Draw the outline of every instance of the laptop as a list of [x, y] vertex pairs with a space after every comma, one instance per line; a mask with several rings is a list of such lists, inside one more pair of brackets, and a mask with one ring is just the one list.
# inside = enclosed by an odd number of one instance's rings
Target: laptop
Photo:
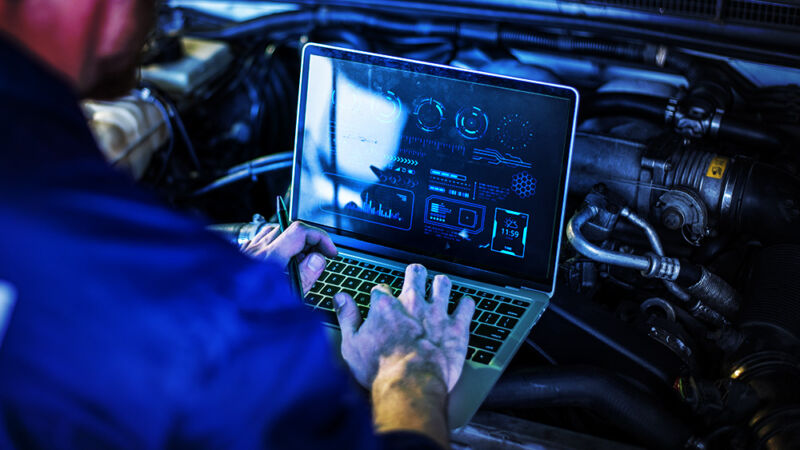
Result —
[[408, 263], [421, 263], [429, 269], [429, 282], [436, 273], [447, 274], [454, 284], [449, 307], [451, 313], [463, 295], [471, 295], [477, 306], [470, 329], [469, 349], [463, 372], [449, 399], [449, 424], [454, 428], [465, 425], [475, 413], [547, 307], [554, 290], [579, 93], [573, 88], [310, 43], [303, 50], [290, 209], [290, 217], [327, 230], [340, 251], [303, 301], [319, 313], [340, 340], [331, 297], [342, 290], [354, 296], [363, 318], [368, 314], [370, 288], [378, 283], [388, 284], [399, 294]]

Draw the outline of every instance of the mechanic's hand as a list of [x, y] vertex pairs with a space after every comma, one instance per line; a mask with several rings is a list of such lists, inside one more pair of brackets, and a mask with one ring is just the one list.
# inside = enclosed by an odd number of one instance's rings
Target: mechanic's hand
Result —
[[339, 293], [334, 298], [338, 318], [342, 332], [342, 354], [357, 379], [363, 386], [370, 388], [374, 379], [380, 372], [394, 370], [391, 365], [399, 362], [416, 370], [429, 371], [446, 385], [448, 392], [452, 390], [461, 374], [467, 350], [470, 323], [475, 307], [474, 301], [466, 296], [462, 298], [452, 317], [447, 312], [451, 283], [448, 277], [439, 274], [433, 279], [430, 303], [425, 298], [425, 290], [427, 271], [422, 265], [412, 264], [407, 267], [403, 289], [398, 298], [393, 297], [390, 286], [378, 285], [372, 289], [369, 315], [362, 325], [357, 307], [353, 299], [345, 293]]
[[311, 288], [325, 269], [326, 263], [325, 257], [336, 257], [337, 251], [331, 239], [325, 231], [295, 220], [284, 232], [280, 234], [278, 225], [267, 225], [251, 240], [240, 247], [243, 252], [253, 257], [273, 261], [286, 269], [289, 259], [296, 256], [304, 294], [309, 292]]

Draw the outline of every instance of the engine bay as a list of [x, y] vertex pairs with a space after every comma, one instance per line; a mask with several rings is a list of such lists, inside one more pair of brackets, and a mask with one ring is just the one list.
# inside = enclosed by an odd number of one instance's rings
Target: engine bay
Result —
[[[301, 48], [311, 42], [575, 87], [580, 97], [556, 292], [549, 307], [471, 425], [453, 434], [454, 448], [623, 448], [784, 449], [800, 447], [800, 177], [800, 5], [793, 3], [738, 2], [510, 1], [242, 2], [175, 0], [160, 4], [157, 25], [141, 58], [141, 84], [128, 97], [113, 101], [86, 101], [82, 107], [108, 161], [177, 208], [201, 216], [238, 240], [254, 234], [259, 223], [275, 214], [274, 196], [285, 195], [291, 182]], [[498, 116], [497, 133], [506, 144], [524, 150], [527, 145], [525, 122], [510, 112]], [[423, 129], [439, 127], [438, 101], [431, 98], [415, 106]], [[518, 192], [536, 180], [510, 180], [506, 190]], [[466, 111], [460, 133], [466, 139], [475, 131]], [[413, 168], [414, 160], [403, 160], [396, 167]]]

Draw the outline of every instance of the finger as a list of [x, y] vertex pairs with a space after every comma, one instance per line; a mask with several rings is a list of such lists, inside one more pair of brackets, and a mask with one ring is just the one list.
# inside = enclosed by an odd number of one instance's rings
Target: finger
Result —
[[432, 303], [435, 309], [439, 311], [446, 311], [449, 299], [451, 288], [451, 281], [446, 275], [435, 275], [432, 285], [431, 296]]
[[277, 226], [267, 226], [260, 231], [252, 240], [257, 246], [265, 246], [274, 241], [280, 232], [279, 227]]
[[279, 227], [275, 224], [266, 224], [262, 226], [258, 232], [250, 241], [256, 243], [258, 242], [277, 229]]
[[349, 340], [356, 332], [360, 326], [361, 320], [357, 306], [352, 297], [348, 294], [341, 292], [334, 296], [334, 303], [337, 317], [342, 333], [343, 340]]
[[279, 264], [286, 265], [289, 259], [300, 253], [308, 246], [312, 247], [316, 246], [323, 255], [330, 257], [334, 257], [337, 253], [335, 246], [326, 232], [320, 229], [299, 222], [295, 222], [276, 238], [272, 244], [275, 248], [273, 256]]
[[425, 267], [419, 264], [409, 264], [405, 271], [405, 277], [401, 294], [401, 298], [415, 295], [424, 300], [425, 294], [425, 287], [427, 275], [427, 271]]
[[468, 331], [472, 317], [475, 311], [475, 303], [473, 299], [467, 295], [461, 298], [456, 309], [453, 314], [453, 319], [458, 330], [462, 330], [465, 335]]
[[398, 298], [405, 308], [412, 316], [417, 317], [420, 313], [425, 304], [425, 288], [427, 275], [427, 271], [425, 267], [419, 264], [412, 264], [406, 267], [406, 275], [403, 286], [402, 292]]
[[307, 294], [318, 279], [324, 270], [326, 265], [326, 260], [320, 253], [311, 253], [300, 262], [298, 266], [304, 294]]

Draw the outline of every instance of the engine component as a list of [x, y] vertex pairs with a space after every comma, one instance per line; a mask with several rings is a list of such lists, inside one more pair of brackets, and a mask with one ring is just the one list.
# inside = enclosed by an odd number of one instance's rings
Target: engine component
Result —
[[660, 196], [655, 204], [656, 214], [660, 215], [663, 225], [669, 229], [682, 231], [683, 235], [687, 242], [697, 245], [703, 238], [709, 234], [707, 209], [703, 201], [698, 194], [691, 190], [679, 187], [668, 191]]
[[[682, 265], [677, 259], [666, 257], [658, 235], [651, 225], [626, 207], [617, 204], [608, 199], [608, 189], [603, 185], [598, 185], [588, 194], [583, 204], [569, 221], [566, 230], [568, 240], [579, 253], [597, 262], [639, 270], [644, 277], [664, 280], [666, 288], [681, 301], [688, 304], [692, 297], [674, 281], [687, 286], [697, 301], [688, 309], [693, 315], [717, 326], [727, 325], [729, 320], [738, 310], [739, 303], [738, 294], [723, 280], [706, 269], [687, 264]], [[613, 251], [592, 244], [581, 234], [581, 227], [599, 215], [601, 219], [602, 234], [607, 237], [616, 222], [616, 214], [625, 218], [645, 232], [653, 252], [644, 256]]]
[[702, 443], [692, 437], [689, 427], [664, 410], [661, 404], [620, 377], [596, 368], [576, 367], [551, 367], [532, 370], [505, 375], [494, 387], [483, 406], [490, 408], [514, 408], [518, 409], [558, 407], [569, 406], [587, 408], [605, 417], [613, 418], [615, 426], [636, 438], [641, 443], [648, 446], [668, 449], [685, 448], [703, 448]]
[[787, 449], [800, 447], [800, 388], [796, 382], [800, 377], [800, 292], [800, 245], [779, 245], [763, 249], [754, 261], [748, 294], [748, 302], [743, 310], [740, 325], [745, 340], [738, 352], [729, 358], [728, 371], [730, 378], [746, 383], [753, 388], [762, 400], [761, 406], [749, 422], [757, 441], [754, 448], [762, 449]]
[[208, 225], [206, 229], [219, 235], [232, 244], [238, 246], [244, 245], [251, 240], [265, 227], [270, 225], [262, 215], [255, 214], [251, 222], [220, 224]]
[[[582, 206], [568, 222], [566, 230], [566, 234], [569, 241], [578, 252], [595, 261], [638, 270], [646, 277], [672, 281], [677, 280], [680, 270], [680, 264], [677, 259], [664, 257], [660, 242], [653, 229], [634, 213], [625, 208], [608, 201], [604, 195], [606, 188], [601, 185], [593, 189], [587, 197]], [[599, 214], [602, 209], [612, 214], [619, 214], [645, 230], [656, 254], [644, 255], [627, 254], [620, 252], [603, 249], [589, 242], [582, 234], [581, 227]]]
[[[636, 210], [672, 227], [679, 223], [675, 215], [684, 214], [686, 238], [695, 245], [700, 238], [699, 229], [704, 214], [707, 225], [734, 232], [752, 232], [769, 241], [796, 242], [800, 237], [795, 231], [800, 224], [800, 179], [777, 167], [738, 158], [731, 158], [684, 147], [664, 159], [654, 159], [647, 156], [648, 148], [642, 144], [624, 140], [582, 133], [577, 133], [575, 142], [570, 187], [570, 193], [586, 193], [596, 183], [607, 183], [628, 204], [635, 205]], [[667, 196], [665, 203], [653, 208], [665, 191], [679, 189], [683, 192], [692, 192], [693, 198], [701, 198], [706, 210], [705, 214], [700, 210], [692, 213], [692, 201], [684, 196], [680, 201], [675, 195]], [[764, 221], [762, 217], [771, 217], [775, 220]]]
[[151, 64], [142, 68], [142, 79], [152, 83], [164, 91], [179, 95], [190, 95], [201, 85], [219, 76], [233, 62], [233, 56], [227, 43], [188, 38], [184, 38], [181, 43], [185, 53], [182, 57], [174, 61]]
[[102, 101], [88, 100], [81, 103], [90, 128], [103, 154], [112, 166], [117, 166], [132, 174], [135, 179], [141, 179], [154, 153], [171, 138], [172, 131], [167, 110], [148, 90], [138, 90], [125, 97], [112, 101]]

